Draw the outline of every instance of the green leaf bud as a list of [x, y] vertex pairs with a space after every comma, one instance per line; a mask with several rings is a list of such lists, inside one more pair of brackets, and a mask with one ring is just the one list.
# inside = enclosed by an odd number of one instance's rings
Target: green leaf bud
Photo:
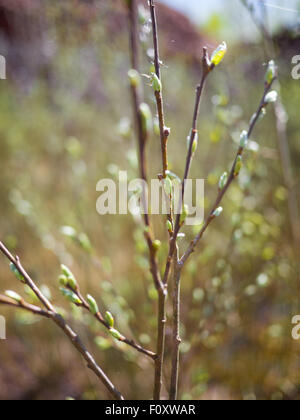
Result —
[[105, 320], [111, 329], [112, 328], [114, 327], [114, 318], [112, 314], [108, 311], [106, 311], [105, 316]]
[[214, 66], [218, 66], [220, 64], [224, 57], [227, 51], [227, 45], [224, 41], [223, 43], [219, 45], [217, 49], [213, 52], [211, 58], [211, 62]]
[[152, 72], [151, 77], [152, 86], [155, 92], [161, 92], [162, 88], [162, 84], [161, 81], [155, 73], [153, 73]]
[[267, 104], [271, 103], [275, 103], [276, 102], [278, 98], [278, 94], [277, 92], [273, 90], [268, 93], [267, 94], [265, 97], [265, 103]]
[[61, 268], [62, 274], [67, 278], [68, 286], [72, 288], [74, 290], [76, 290], [77, 286], [77, 282], [74, 275], [73, 274], [69, 268], [63, 264], [62, 263]]
[[219, 183], [219, 189], [222, 190], [223, 190], [227, 183], [228, 179], [228, 173], [226, 172], [224, 172], [220, 178]]
[[19, 303], [23, 300], [22, 299], [20, 295], [13, 291], [7, 290], [9, 291], [5, 291], [5, 295], [11, 299]]
[[167, 220], [166, 224], [167, 228], [167, 230], [171, 233], [173, 231], [172, 222], [171, 224], [170, 220]]
[[171, 196], [173, 191], [173, 185], [171, 180], [168, 176], [163, 180], [165, 193], [169, 196]]
[[243, 163], [242, 156], [239, 155], [237, 158], [234, 170], [234, 175], [235, 177], [238, 176], [243, 166]]
[[97, 315], [95, 314], [99, 313], [99, 309], [96, 301], [91, 295], [87, 295], [87, 301], [89, 305], [90, 310], [93, 315]]
[[59, 284], [64, 287], [68, 286], [68, 281], [67, 277], [63, 274], [61, 274], [58, 278]]
[[180, 222], [181, 224], [184, 223], [186, 219], [189, 214], [189, 208], [187, 204], [185, 204], [182, 209], [182, 212], [180, 216]]
[[222, 214], [223, 210], [223, 208], [222, 207], [218, 207], [213, 213], [214, 218], [215, 217], [218, 217]]
[[112, 337], [118, 340], [122, 341], [124, 340], [124, 336], [122, 336], [122, 334], [120, 332], [113, 328], [110, 328], [109, 331]]
[[159, 240], [154, 240], [152, 244], [153, 248], [155, 252], [159, 251], [159, 250], [161, 247], [161, 241]]
[[248, 134], [246, 130], [245, 130], [241, 133], [240, 138], [240, 147], [245, 148], [247, 146], [248, 142]]
[[62, 287], [63, 288], [60, 288], [61, 293], [72, 303], [73, 303], [77, 305], [82, 305], [82, 302], [77, 295], [73, 292], [69, 290]]
[[21, 274], [15, 265], [16, 264], [10, 263], [10, 269], [17, 279], [23, 283], [26, 283], [24, 276]]
[[270, 60], [272, 61], [269, 61], [268, 66], [265, 77], [265, 81], [269, 84], [273, 81], [276, 76], [277, 70], [277, 68], [274, 60]]

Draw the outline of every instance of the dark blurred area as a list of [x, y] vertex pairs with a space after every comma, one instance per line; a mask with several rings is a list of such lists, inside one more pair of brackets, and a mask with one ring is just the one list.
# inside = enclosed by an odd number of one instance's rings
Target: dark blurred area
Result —
[[[75, 328], [113, 382], [131, 399], [148, 399], [151, 394], [153, 369], [152, 363], [141, 355], [113, 341], [94, 320], [75, 306], [69, 306], [60, 295], [57, 279], [61, 262], [71, 267], [85, 293], [91, 293], [103, 308], [112, 312], [121, 331], [151, 349], [155, 349], [157, 296], [149, 274], [147, 251], [140, 222], [131, 216], [99, 216], [96, 211], [96, 183], [103, 178], [118, 178], [118, 170], [127, 170], [131, 178], [137, 178], [138, 167], [127, 73], [130, 65], [126, 13], [123, 0], [0, 0], [0, 54], [6, 58], [7, 80], [0, 80], [0, 237], [12, 252], [20, 256], [29, 273]], [[297, 240], [299, 220], [291, 220], [288, 202], [291, 188], [299, 205], [300, 148], [299, 131], [300, 81], [292, 78], [292, 57], [300, 54], [300, 36], [296, 26], [280, 28], [271, 40], [278, 65], [282, 99], [287, 115], [287, 145], [291, 159], [293, 185], [286, 185], [279, 147], [275, 116], [272, 106], [254, 132], [242, 173], [224, 201], [224, 214], [210, 229], [184, 272], [182, 290], [182, 345], [180, 384], [180, 399], [234, 399], [298, 400], [300, 396], [300, 341], [291, 339], [292, 317], [300, 313], [299, 245]], [[70, 396], [77, 399], [103, 399], [109, 397], [63, 335], [48, 321], [0, 306], [0, 314], [7, 318], [7, 341], [0, 341], [0, 399], [64, 399]], [[240, 132], [245, 128], [256, 109], [263, 91], [266, 60], [264, 38], [230, 44], [227, 57], [209, 81], [201, 107], [199, 147], [193, 165], [192, 176], [206, 179], [205, 207], [207, 211], [215, 197], [220, 175], [231, 166]], [[167, 122], [172, 131], [169, 145], [171, 170], [182, 176], [187, 137], [192, 119], [195, 87], [199, 81], [201, 53], [204, 44], [212, 51], [223, 40], [203, 28], [199, 28], [184, 15], [162, 4], [157, 4]], [[147, 1], [140, 0], [140, 32], [143, 73], [150, 73], [152, 47], [147, 14]], [[0, 293], [11, 288], [31, 301], [32, 297], [14, 278], [5, 259], [0, 256]], [[148, 146], [149, 176], [155, 179], [161, 164], [159, 141], [155, 129]], [[154, 218], [156, 235], [167, 244], [164, 223], [160, 218]], [[153, 92], [145, 78], [145, 98], [155, 114]], [[171, 328], [167, 326], [166, 378], [171, 355]], [[188, 227], [180, 245], [183, 250], [197, 231]], [[167, 252], [167, 245], [163, 245], [159, 256], [162, 268]], [[226, 24], [236, 31], [240, 22], [233, 21]], [[168, 319], [173, 314], [169, 298]]]

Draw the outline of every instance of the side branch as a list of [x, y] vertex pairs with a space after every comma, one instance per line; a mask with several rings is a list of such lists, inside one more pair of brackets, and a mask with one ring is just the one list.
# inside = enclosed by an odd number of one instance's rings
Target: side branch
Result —
[[21, 300], [17, 305], [11, 301], [12, 300], [1, 296], [0, 300], [0, 304], [3, 304], [21, 308], [46, 317], [51, 319], [66, 335], [74, 346], [87, 362], [87, 366], [93, 371], [113, 397], [120, 401], [125, 399], [112, 383], [85, 347], [80, 338], [79, 337], [66, 322], [55, 310], [53, 306], [40, 290], [22, 266], [19, 258], [13, 256], [0, 240], [0, 250], [16, 268], [23, 277], [26, 283], [36, 295], [39, 300], [45, 306], [46, 311], [41, 310], [26, 303]]
[[[180, 261], [180, 265], [184, 265], [194, 251], [197, 245], [202, 238], [207, 229], [210, 224], [215, 218], [214, 212], [220, 205], [225, 195], [233, 182], [236, 178], [235, 169], [238, 158], [243, 156], [245, 147], [240, 146], [237, 153], [227, 182], [223, 189], [219, 191], [218, 195], [209, 215], [200, 231], [183, 255]], [[260, 103], [256, 112], [255, 117], [251, 121], [247, 134], [248, 139], [250, 138], [258, 120], [263, 109], [266, 105], [265, 99], [273, 84], [275, 80], [275, 77], [271, 83], [266, 83], [265, 89]]]

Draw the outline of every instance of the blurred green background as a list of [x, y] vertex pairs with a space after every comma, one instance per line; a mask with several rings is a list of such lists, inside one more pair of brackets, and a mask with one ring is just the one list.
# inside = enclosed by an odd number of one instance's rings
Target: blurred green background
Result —
[[[41, 1], [0, 0], [0, 52], [7, 59], [7, 80], [0, 80], [0, 226], [1, 238], [11, 251], [18, 254], [31, 275], [56, 305], [64, 308], [66, 317], [79, 333], [109, 377], [129, 399], [149, 399], [152, 393], [153, 365], [145, 357], [115, 343], [92, 318], [66, 303], [59, 294], [57, 281], [60, 263], [70, 265], [84, 291], [94, 295], [103, 310], [110, 310], [115, 316], [120, 330], [154, 351], [156, 340], [156, 294], [149, 274], [147, 253], [141, 223], [131, 216], [98, 216], [96, 209], [98, 179], [117, 177], [118, 170], [127, 170], [131, 178], [138, 177], [136, 144], [131, 122], [132, 115], [127, 76], [129, 65], [127, 25], [123, 0], [90, 0]], [[224, 200], [224, 213], [212, 226], [184, 272], [182, 286], [182, 335], [180, 389], [180, 399], [300, 399], [300, 343], [291, 339], [292, 317], [300, 313], [299, 250], [294, 229], [300, 220], [290, 220], [288, 197], [278, 146], [275, 114], [270, 106], [265, 118], [255, 129], [243, 172]], [[169, 145], [171, 169], [182, 177], [187, 136], [191, 125], [195, 86], [199, 82], [201, 50], [205, 43], [211, 51], [228, 35], [229, 50], [224, 62], [210, 77], [201, 107], [199, 148], [193, 163], [192, 176], [206, 179], [206, 208], [215, 198], [219, 176], [231, 166], [239, 133], [245, 129], [261, 98], [266, 60], [264, 42], [250, 15], [238, 0], [231, 0], [207, 11], [205, 20], [195, 20], [205, 2], [194, 2], [194, 21], [165, 5], [158, 6], [167, 123], [172, 129]], [[7, 318], [7, 341], [0, 341], [0, 399], [63, 399], [69, 396], [84, 399], [103, 399], [109, 397], [63, 335], [50, 322], [0, 306], [0, 314]], [[292, 57], [300, 54], [299, 15], [296, 2], [284, 3], [296, 12], [271, 11], [268, 15], [279, 69], [282, 99], [288, 115], [287, 135], [293, 170], [293, 192], [299, 197], [300, 154], [299, 131], [300, 82], [291, 77]], [[152, 43], [146, 14], [147, 1], [141, 1], [141, 36], [143, 73], [149, 72]], [[155, 178], [161, 167], [159, 138], [154, 133], [148, 144], [149, 176]], [[0, 293], [9, 288], [27, 296], [9, 270], [7, 261], [0, 257]], [[168, 384], [172, 332], [168, 323], [165, 378]], [[156, 236], [166, 242], [164, 221], [154, 218]], [[145, 99], [156, 113], [152, 90], [144, 79]], [[183, 249], [196, 232], [189, 227], [181, 244]], [[159, 255], [162, 268], [167, 249], [165, 245]], [[182, 10], [186, 2], [178, 0], [175, 5]], [[168, 315], [172, 313], [169, 298]]]

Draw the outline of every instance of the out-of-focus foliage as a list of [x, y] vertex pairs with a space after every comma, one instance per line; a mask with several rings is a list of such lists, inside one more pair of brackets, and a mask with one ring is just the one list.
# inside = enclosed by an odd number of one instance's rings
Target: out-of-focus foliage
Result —
[[[154, 349], [156, 336], [156, 293], [149, 274], [147, 252], [140, 223], [130, 216], [99, 216], [96, 211], [96, 185], [99, 178], [117, 178], [119, 170], [127, 170], [131, 178], [137, 178], [137, 159], [131, 121], [132, 116], [127, 74], [129, 63], [126, 31], [111, 33], [111, 27], [106, 24], [113, 2], [104, 2], [87, 28], [81, 27], [70, 1], [47, 3], [44, 35], [52, 53], [44, 69], [33, 76], [28, 74], [25, 68], [19, 69], [27, 83], [19, 85], [12, 77], [0, 82], [0, 181], [1, 237], [12, 251], [19, 254], [32, 276], [72, 322], [88, 345], [107, 374], [129, 398], [149, 398], [151, 390], [152, 363], [143, 356], [116, 342], [91, 317], [74, 307], [69, 308], [59, 292], [57, 280], [61, 263], [71, 267], [84, 293], [91, 293], [103, 311], [108, 310], [114, 317], [120, 331], [142, 343], [145, 347]], [[294, 399], [299, 397], [299, 343], [291, 339], [291, 318], [300, 313], [297, 257], [293, 245], [287, 209], [287, 192], [284, 187], [277, 147], [274, 115], [271, 107], [254, 132], [241, 175], [224, 200], [224, 212], [210, 228], [183, 274], [182, 320], [181, 399], [222, 398]], [[102, 388], [63, 336], [49, 322], [0, 308], [8, 320], [8, 340], [0, 343], [0, 397], [29, 399], [73, 397], [87, 399], [106, 398]], [[220, 176], [230, 168], [241, 131], [246, 128], [262, 94], [265, 69], [261, 45], [243, 45], [232, 50], [229, 45], [228, 54], [209, 82], [201, 108], [199, 142], [192, 169], [193, 177], [206, 179], [206, 209], [210, 206], [217, 190]], [[179, 55], [167, 61], [162, 73], [168, 126], [172, 129], [169, 145], [171, 170], [182, 176], [187, 135], [190, 129], [196, 84], [199, 80], [199, 69]], [[288, 134], [296, 179], [299, 179], [300, 146], [298, 141], [299, 121], [300, 82], [291, 79], [289, 58], [284, 57], [279, 63], [283, 99], [289, 115]], [[152, 178], [157, 177], [161, 163], [159, 139], [154, 133], [148, 143], [149, 171]], [[17, 285], [6, 261], [0, 258], [0, 290], [13, 289], [26, 296], [21, 284]], [[163, 262], [167, 251], [165, 222], [155, 217], [156, 237], [163, 241], [158, 257]], [[143, 71], [149, 73], [151, 40], [146, 25], [143, 35]], [[145, 97], [154, 114], [153, 89], [144, 79]], [[188, 243], [196, 231], [186, 228], [186, 238], [181, 239], [182, 247]], [[166, 358], [169, 363], [171, 330], [168, 325]]]

